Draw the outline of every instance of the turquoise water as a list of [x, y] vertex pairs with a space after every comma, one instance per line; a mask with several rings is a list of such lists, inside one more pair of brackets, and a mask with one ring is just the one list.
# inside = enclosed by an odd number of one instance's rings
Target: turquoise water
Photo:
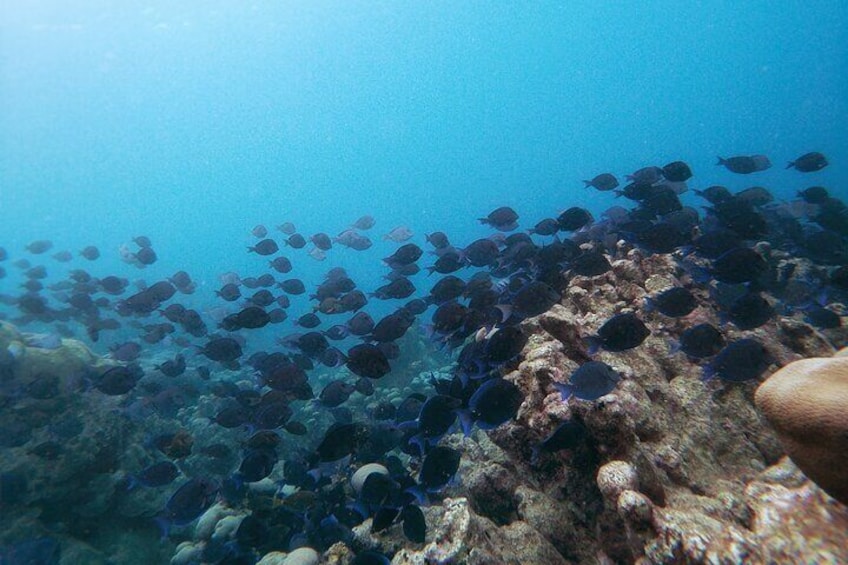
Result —
[[[433, 263], [424, 234], [443, 230], [458, 248], [494, 233], [477, 220], [502, 205], [517, 210], [521, 232], [571, 206], [584, 206], [597, 218], [612, 205], [635, 206], [611, 193], [584, 188], [583, 180], [608, 171], [620, 178], [644, 166], [684, 160], [695, 173], [681, 202], [699, 209], [707, 203], [693, 192], [720, 183], [734, 192], [756, 185], [766, 186], [779, 202], [814, 184], [826, 187], [834, 198], [848, 198], [848, 5], [844, 2], [457, 2], [150, 2], [135, 6], [112, 2], [5, 2], [0, 8], [0, 245], [10, 256], [0, 264], [0, 319], [16, 321], [25, 331], [55, 331], [54, 320], [21, 319], [11, 297], [22, 297], [20, 258], [48, 268], [47, 285], [66, 279], [72, 269], [154, 283], [185, 269], [198, 285], [198, 292], [171, 300], [198, 310], [212, 333], [223, 310], [234, 313], [244, 301], [226, 304], [214, 296], [225, 272], [254, 277], [269, 272], [268, 259], [247, 252], [254, 226], [264, 225], [295, 267], [289, 275], [305, 281], [308, 294], [292, 298], [286, 323], [240, 333], [247, 339], [241, 373], [228, 372], [195, 353], [207, 337], [144, 345], [145, 381], [114, 407], [99, 393], [73, 395], [68, 412], [109, 409], [108, 433], [121, 434], [120, 449], [82, 480], [86, 504], [114, 486], [117, 478], [164, 457], [149, 444], [153, 436], [185, 426], [200, 446], [232, 449], [213, 470], [197, 452], [179, 462], [183, 475], [154, 499], [128, 504], [112, 491], [109, 510], [89, 511], [104, 530], [73, 523], [80, 500], [39, 501], [52, 513], [36, 521], [69, 548], [79, 539], [115, 559], [137, 545], [150, 548], [149, 560], [167, 559], [188, 529], [162, 544], [151, 521], [183, 480], [209, 474], [223, 480], [238, 468], [246, 436], [208, 423], [230, 397], [217, 396], [210, 383], [241, 380], [242, 391], [262, 383], [245, 362], [257, 350], [281, 350], [274, 340], [302, 330], [291, 322], [314, 307], [307, 297], [331, 267], [344, 267], [365, 293], [384, 283], [388, 268], [380, 261], [399, 246], [381, 237], [395, 226], [408, 226], [424, 252], [421, 269]], [[450, 364], [445, 350], [424, 337], [433, 307], [418, 317], [388, 378], [376, 382], [374, 401], [390, 397], [397, 404], [413, 385], [430, 396], [434, 391], [421, 376]], [[374, 216], [373, 248], [360, 252], [334, 245], [323, 262], [283, 245], [277, 225], [291, 221], [306, 238], [317, 232], [338, 235], [362, 215]], [[103, 355], [112, 344], [141, 336], [140, 324], [164, 321], [157, 316], [128, 318], [113, 314], [114, 299], [100, 314], [123, 323], [93, 343], [77, 318], [67, 323], [75, 337]], [[285, 434], [280, 463], [315, 447], [334, 416], [298, 399], [293, 419], [312, 419], [304, 439]], [[4, 380], [13, 351], [0, 348], [0, 431], [26, 400], [49, 401]], [[159, 260], [143, 270], [122, 262], [119, 249], [140, 234], [151, 238]], [[716, 166], [716, 156], [766, 154], [775, 166], [748, 177]], [[786, 163], [810, 151], [822, 151], [831, 165], [810, 175], [784, 169]], [[152, 366], [183, 351], [190, 369], [180, 380], [165, 380]], [[0, 449], [0, 487], [28, 472], [6, 455], [25, 444]], [[371, 299], [366, 309], [376, 321], [407, 301]], [[309, 373], [316, 395], [327, 381], [347, 373], [320, 367]], [[45, 532], [0, 530], [0, 548]], [[65, 427], [37, 419], [32, 444]], [[411, 278], [423, 297], [440, 277], [420, 273]], [[361, 417], [371, 401], [357, 392], [345, 406]], [[55, 248], [38, 257], [24, 247], [39, 239], [51, 239]], [[75, 256], [85, 245], [96, 245], [103, 256], [91, 263]], [[205, 383], [193, 376], [201, 363], [212, 368], [212, 380]], [[516, 285], [542, 274], [517, 266]], [[324, 330], [350, 316], [322, 316]], [[76, 257], [60, 263], [50, 256], [67, 249]], [[832, 276], [844, 255], [822, 267]], [[44, 290], [58, 311], [63, 301]], [[499, 301], [512, 302], [503, 284]], [[169, 404], [176, 389], [184, 404]], [[533, 236], [538, 247], [553, 239]]]
[[[379, 234], [403, 223], [419, 234], [441, 228], [459, 242], [489, 233], [474, 219], [506, 204], [533, 221], [563, 207], [584, 204], [599, 212], [611, 203], [583, 190], [581, 180], [603, 170], [622, 175], [644, 165], [682, 159], [708, 181], [743, 189], [749, 181], [714, 167], [715, 155], [759, 153], [769, 155], [776, 166], [756, 180], [779, 194], [790, 195], [803, 186], [776, 183], [783, 162], [809, 150], [821, 150], [836, 164], [847, 159], [848, 9], [842, 1], [793, 3], [671, 2], [637, 3], [488, 3], [274, 2], [148, 3], [132, 7], [106, 2], [25, 2], [5, 4], [0, 21], [0, 180], [3, 244], [13, 253], [33, 239], [48, 237], [71, 250], [91, 243], [110, 251], [139, 233], [153, 238], [161, 263], [144, 275], [169, 274], [180, 267], [212, 285], [220, 271], [250, 269], [252, 258], [241, 253], [253, 226], [293, 221], [302, 233], [341, 231], [363, 213], [375, 216]], [[845, 177], [832, 167], [816, 179], [833, 190], [845, 186]], [[343, 262], [355, 253], [334, 252], [330, 261]], [[104, 252], [103, 267], [115, 256]]]

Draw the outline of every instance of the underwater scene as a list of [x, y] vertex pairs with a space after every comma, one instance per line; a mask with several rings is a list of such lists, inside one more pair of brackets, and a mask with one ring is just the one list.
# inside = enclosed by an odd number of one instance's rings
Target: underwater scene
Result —
[[840, 0], [797, 2], [506, 2], [282, 1], [136, 2], [23, 0], [0, 4], [0, 565], [171, 565], [842, 564], [848, 562], [848, 5]]

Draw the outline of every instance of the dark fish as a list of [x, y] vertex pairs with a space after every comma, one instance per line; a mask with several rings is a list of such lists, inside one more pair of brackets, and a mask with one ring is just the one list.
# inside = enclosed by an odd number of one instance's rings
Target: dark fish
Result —
[[621, 377], [613, 368], [603, 362], [593, 361], [588, 361], [571, 374], [568, 384], [554, 383], [555, 388], [561, 393], [563, 400], [567, 400], [572, 396], [585, 400], [593, 401], [609, 393], [615, 389]]
[[37, 240], [32, 242], [25, 246], [26, 250], [33, 254], [42, 254], [50, 250], [53, 246], [52, 241], [46, 240]]
[[299, 436], [306, 435], [308, 431], [307, 427], [303, 423], [296, 421], [288, 421], [283, 428], [290, 434]]
[[560, 213], [556, 220], [560, 231], [576, 231], [594, 221], [593, 217], [589, 211], [585, 209], [577, 207], [572, 207]]
[[574, 274], [582, 276], [592, 277], [600, 275], [608, 271], [612, 268], [610, 263], [604, 254], [598, 251], [586, 251], [577, 256], [569, 262], [569, 266]]
[[418, 432], [421, 438], [425, 440], [437, 440], [447, 433], [456, 420], [457, 416], [457, 411], [460, 407], [461, 403], [458, 399], [446, 395], [438, 394], [427, 399], [422, 406], [418, 418]]
[[534, 227], [529, 230], [529, 233], [544, 236], [550, 236], [556, 234], [560, 228], [558, 221], [552, 218], [547, 218], [538, 222]]
[[461, 457], [460, 453], [452, 448], [440, 446], [436, 446], [429, 451], [422, 464], [418, 479], [419, 484], [427, 491], [436, 491], [444, 487], [454, 476], [458, 470]]
[[468, 402], [470, 418], [464, 417], [466, 413], [460, 413], [466, 433], [470, 432], [470, 422], [476, 423], [479, 428], [486, 430], [493, 429], [516, 417], [519, 408], [524, 400], [524, 396], [515, 384], [502, 378], [497, 377], [488, 380], [476, 390]]
[[728, 313], [729, 319], [741, 330], [750, 330], [761, 326], [770, 320], [775, 313], [774, 309], [769, 302], [758, 293], [753, 292], [749, 292], [734, 300], [730, 307]]
[[808, 203], [813, 204], [824, 204], [830, 197], [828, 192], [824, 187], [814, 186], [798, 192], [798, 196]]
[[587, 436], [588, 432], [585, 425], [581, 422], [577, 420], [572, 419], [561, 423], [534, 449], [532, 459], [536, 460], [541, 452], [552, 453], [567, 449], [575, 449], [584, 442]]
[[502, 327], [493, 332], [489, 333], [485, 341], [484, 349], [487, 361], [493, 365], [498, 365], [510, 361], [515, 358], [520, 354], [529, 339], [519, 325]]
[[687, 235], [681, 232], [676, 226], [666, 222], [659, 222], [652, 225], [646, 229], [635, 235], [635, 241], [641, 247], [653, 253], [671, 253], [677, 248], [689, 243], [690, 239]]
[[433, 233], [425, 235], [425, 240], [429, 243], [435, 248], [439, 250], [449, 247], [450, 243], [447, 235], [442, 232], [433, 232]]
[[413, 263], [419, 259], [423, 252], [420, 247], [413, 243], [409, 243], [401, 246], [390, 256], [385, 258], [383, 261], [391, 267], [394, 267], [406, 265]]
[[141, 352], [141, 346], [137, 343], [132, 341], [113, 345], [110, 349], [112, 358], [118, 361], [125, 362], [131, 362], [136, 360], [139, 356]]
[[248, 299], [248, 301], [259, 307], [264, 307], [269, 306], [275, 301], [275, 297], [273, 295], [269, 290], [265, 289], [261, 289], [252, 294]]
[[269, 539], [271, 534], [269, 528], [258, 518], [252, 514], [243, 518], [238, 527], [235, 534], [236, 541], [240, 547], [247, 548], [256, 548], [265, 544]]
[[318, 398], [321, 404], [328, 408], [333, 408], [338, 406], [347, 401], [350, 396], [356, 389], [353, 385], [341, 380], [336, 380], [331, 382], [323, 388]]
[[388, 359], [383, 351], [377, 346], [370, 344], [360, 344], [352, 347], [348, 350], [346, 366], [350, 371], [359, 376], [375, 379], [379, 379], [388, 374], [391, 370]]
[[616, 177], [609, 173], [601, 173], [593, 178], [592, 180], [584, 180], [585, 185], [588, 189], [590, 186], [600, 191], [609, 191], [618, 187], [619, 183]]
[[739, 284], [754, 281], [765, 273], [768, 265], [759, 253], [751, 249], [743, 247], [738, 247], [725, 252], [712, 263], [711, 273], [718, 281], [730, 284]]
[[483, 238], [473, 242], [463, 250], [466, 258], [471, 265], [475, 267], [486, 267], [494, 263], [498, 256], [499, 252], [497, 244], [492, 240]]
[[215, 422], [222, 427], [229, 429], [236, 428], [245, 424], [250, 420], [250, 412], [244, 407], [236, 403], [227, 406], [218, 411], [214, 419]]
[[278, 400], [274, 400], [272, 394], [280, 394], [275, 391], [270, 392], [265, 395], [253, 414], [251, 420], [256, 429], [263, 430], [273, 430], [282, 427], [293, 414], [293, 410], [288, 405], [286, 401]]
[[715, 186], [711, 186], [703, 190], [695, 190], [694, 193], [713, 204], [717, 204], [732, 199], [732, 194], [726, 187], [717, 185]]
[[186, 368], [186, 364], [184, 356], [178, 353], [174, 360], [167, 360], [161, 364], [154, 367], [165, 375], [165, 376], [173, 378], [183, 374]]
[[288, 294], [295, 295], [299, 295], [305, 293], [306, 289], [304, 283], [299, 279], [287, 279], [278, 284], [281, 289]]
[[682, 317], [691, 313], [697, 306], [697, 301], [690, 291], [681, 287], [674, 287], [655, 296], [648, 298], [646, 302], [646, 309], [650, 311], [654, 309], [669, 317]]
[[433, 329], [437, 334], [446, 335], [460, 328], [465, 322], [468, 311], [467, 307], [455, 301], [448, 301], [443, 303], [433, 312], [432, 319], [432, 325]]
[[316, 452], [321, 462], [330, 462], [337, 461], [354, 452], [368, 437], [368, 428], [362, 424], [356, 423], [351, 423], [347, 424], [334, 424], [326, 431], [322, 440], [316, 449]]
[[729, 251], [740, 246], [741, 240], [733, 230], [719, 229], [713, 231], [709, 231], [695, 238], [692, 243], [692, 247], [698, 255], [710, 259], [715, 259]]
[[65, 250], [56, 253], [51, 257], [58, 262], [68, 262], [72, 260], [73, 256], [70, 251]]
[[128, 489], [134, 488], [137, 485], [153, 488], [167, 485], [174, 481], [180, 472], [176, 465], [170, 461], [164, 461], [150, 465], [135, 475], [129, 477], [130, 482]]
[[398, 226], [389, 231], [388, 233], [383, 236], [383, 239], [388, 240], [399, 243], [409, 240], [413, 236], [413, 232], [406, 226]]
[[803, 155], [794, 161], [789, 162], [786, 168], [794, 168], [801, 172], [815, 172], [820, 170], [827, 166], [828, 162], [825, 156], [818, 152], [811, 152]]
[[154, 250], [150, 247], [142, 247], [135, 255], [136, 260], [142, 265], [151, 265], [157, 261], [158, 257]]
[[306, 246], [307, 242], [304, 236], [296, 233], [291, 235], [285, 240], [284, 240], [287, 245], [295, 249], [301, 249]]
[[235, 339], [223, 337], [225, 338], [216, 338], [209, 341], [199, 352], [211, 360], [225, 363], [234, 361], [242, 355], [242, 347]]
[[192, 452], [193, 438], [186, 430], [178, 430], [178, 432], [162, 434], [153, 438], [150, 443], [162, 453], [172, 459], [181, 459], [189, 456]]
[[684, 182], [693, 176], [690, 167], [685, 163], [681, 161], [675, 161], [662, 167], [663, 176], [669, 181], [674, 182]]
[[453, 275], [449, 275], [439, 280], [431, 289], [429, 295], [432, 302], [437, 304], [458, 298], [462, 295], [465, 290], [466, 286], [465, 282], [461, 279]]
[[717, 376], [724, 380], [734, 382], [742, 382], [759, 378], [772, 362], [771, 353], [758, 341], [754, 339], [742, 339], [731, 343], [722, 350], [704, 370], [704, 380]]
[[382, 342], [394, 341], [401, 338], [412, 325], [415, 319], [410, 313], [405, 310], [401, 309], [384, 317], [375, 325], [369, 337], [371, 341]]
[[518, 226], [517, 221], [519, 216], [512, 208], [504, 206], [496, 209], [490, 213], [484, 218], [479, 218], [480, 222], [500, 231], [510, 231], [516, 229]]
[[205, 512], [215, 502], [220, 487], [215, 481], [205, 478], [192, 478], [182, 485], [169, 499], [161, 515], [157, 520], [166, 534], [170, 525], [186, 525], [193, 521]]
[[279, 248], [277, 244], [274, 240], [270, 239], [263, 239], [254, 246], [249, 246], [248, 248], [249, 252], [254, 252], [260, 255], [266, 256], [271, 255], [277, 252]]
[[404, 277], [400, 277], [387, 284], [377, 288], [371, 295], [379, 299], [400, 299], [407, 298], [415, 292], [415, 287], [411, 281]]
[[136, 365], [132, 366], [119, 366], [110, 368], [100, 375], [93, 386], [102, 393], [113, 396], [122, 395], [133, 389], [143, 374], [139, 366]]
[[291, 222], [286, 222], [277, 226], [278, 230], [287, 235], [291, 235], [295, 233], [296, 229], [295, 225]]
[[280, 391], [291, 391], [297, 389], [308, 383], [308, 379], [304, 369], [292, 362], [288, 361], [262, 374], [264, 382], [272, 389]]
[[732, 172], [739, 174], [749, 174], [762, 171], [771, 167], [770, 159], [762, 155], [755, 155], [753, 156], [738, 156], [727, 158], [718, 157], [717, 165], [723, 166]]
[[315, 246], [319, 249], [323, 251], [327, 251], [332, 248], [332, 241], [329, 235], [325, 233], [315, 233], [310, 239]]
[[289, 259], [285, 257], [280, 256], [270, 261], [270, 265], [273, 269], [279, 273], [284, 274], [289, 273], [292, 269], [292, 265]]
[[734, 195], [735, 201], [743, 201], [748, 203], [753, 206], [758, 207], [772, 202], [774, 199], [773, 195], [764, 187], [754, 186], [743, 190]]
[[411, 315], [416, 316], [424, 313], [428, 309], [428, 304], [425, 300], [416, 298], [411, 300], [404, 304], [403, 309], [411, 314]]
[[601, 326], [597, 335], [587, 338], [590, 344], [590, 352], [600, 347], [608, 351], [621, 352], [638, 346], [650, 335], [650, 331], [640, 319], [634, 313], [616, 314]]
[[225, 285], [219, 290], [215, 293], [224, 300], [232, 302], [236, 300], [241, 297], [241, 293], [239, 287], [233, 283], [229, 283]]
[[663, 169], [655, 166], [648, 166], [638, 170], [631, 174], [627, 175], [627, 179], [637, 183], [652, 184], [659, 182], [663, 179]]
[[362, 378], [357, 379], [354, 385], [355, 391], [367, 397], [373, 395], [375, 391], [375, 388], [372, 380], [364, 377], [360, 377]]
[[536, 316], [545, 312], [560, 301], [561, 295], [551, 287], [545, 283], [540, 281], [531, 281], [518, 290], [512, 298], [512, 304], [516, 312], [527, 317], [531, 317]]
[[267, 237], [268, 232], [267, 228], [263, 225], [260, 224], [255, 226], [251, 231], [251, 233], [254, 237], [261, 238], [259, 239]]
[[313, 329], [321, 324], [321, 320], [316, 314], [312, 313], [308, 313], [299, 317], [295, 322], [295, 324], [301, 327], [308, 329]]
[[813, 304], [804, 309], [805, 313], [805, 321], [820, 329], [831, 329], [841, 327], [841, 317], [833, 311], [818, 304]]
[[133, 242], [137, 244], [141, 248], [152, 248], [152, 243], [149, 237], [141, 235], [143, 236], [137, 236], [133, 238]]
[[426, 268], [429, 273], [437, 272], [441, 274], [448, 274], [456, 271], [464, 267], [462, 258], [457, 252], [448, 252], [441, 255], [432, 266]]
[[703, 323], [688, 329], [681, 334], [679, 345], [680, 350], [690, 357], [699, 358], [711, 357], [719, 352], [725, 346], [725, 341], [721, 332], [711, 324]]
[[278, 457], [274, 449], [260, 448], [258, 449], [248, 449], [245, 453], [238, 471], [240, 478], [245, 482], [257, 482], [269, 476], [278, 461]]
[[375, 325], [374, 319], [366, 312], [362, 311], [356, 313], [351, 319], [347, 321], [346, 325], [350, 332], [352, 334], [356, 336], [363, 336], [371, 333]]
[[[370, 531], [373, 533], [378, 533], [387, 529], [392, 525], [399, 514], [400, 510], [397, 508], [384, 506], [379, 508], [372, 518], [372, 526]], [[378, 563], [378, 561], [374, 561], [372, 557], [366, 560], [360, 560], [364, 563]], [[376, 475], [376, 473], [372, 473], [372, 475]]]
[[423, 513], [419, 507], [415, 505], [406, 505], [401, 512], [400, 519], [403, 524], [403, 531], [405, 537], [414, 543], [424, 543], [426, 536], [426, 521]]
[[368, 230], [372, 228], [376, 223], [375, 219], [371, 216], [365, 215], [356, 220], [352, 226], [353, 228], [361, 230]]

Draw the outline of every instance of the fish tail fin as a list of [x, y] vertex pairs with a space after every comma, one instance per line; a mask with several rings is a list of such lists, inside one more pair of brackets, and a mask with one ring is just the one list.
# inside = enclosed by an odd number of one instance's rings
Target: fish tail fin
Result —
[[795, 162], [794, 161], [790, 161], [785, 168], [788, 169], [792, 168], [795, 166]]
[[701, 379], [704, 383], [714, 378], [716, 374], [716, 371], [712, 364], [707, 364], [709, 365], [704, 366], [702, 373]]
[[478, 218], [478, 220], [481, 224], [485, 224], [484, 225], [489, 223], [489, 220], [486, 218]]
[[655, 301], [651, 298], [650, 297], [645, 297], [643, 309], [646, 312], [652, 312], [656, 310], [656, 305]]
[[160, 531], [160, 540], [166, 540], [169, 536], [172, 522], [165, 517], [159, 516], [154, 519], [155, 524], [156, 524]]
[[466, 409], [462, 409], [457, 412], [464, 436], [467, 437], [471, 434], [474, 424], [474, 419], [472, 414], [470, 410]]
[[415, 486], [407, 488], [405, 492], [410, 494], [414, 496], [419, 505], [425, 505], [427, 502], [427, 495], [425, 489], [420, 485], [415, 485]]
[[601, 349], [602, 345], [602, 340], [597, 336], [588, 336], [584, 338], [584, 339], [589, 355], [593, 355]]
[[251, 253], [251, 252], [254, 253], [256, 252], [256, 248], [253, 246], [247, 246], [248, 252]]
[[573, 390], [572, 386], [564, 383], [554, 383], [553, 387], [554, 386], [560, 393], [564, 402], [568, 400], [573, 394]]
[[582, 181], [584, 184], [584, 188], [588, 188], [592, 186], [592, 181], [588, 180], [584, 180]]
[[669, 355], [672, 355], [677, 353], [681, 351], [681, 349], [682, 345], [680, 341], [676, 340], [669, 340]]
[[726, 160], [723, 158], [719, 156], [718, 155], [716, 166], [721, 166], [726, 164]]
[[537, 466], [539, 462], [541, 455], [541, 444], [540, 444], [533, 447], [531, 451], [531, 456], [530, 460], [531, 466]]

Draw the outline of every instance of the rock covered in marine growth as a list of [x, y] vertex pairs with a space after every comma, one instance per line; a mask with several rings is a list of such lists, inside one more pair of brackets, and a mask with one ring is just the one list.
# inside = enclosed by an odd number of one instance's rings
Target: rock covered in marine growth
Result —
[[757, 389], [756, 398], [757, 405], [774, 428], [788, 454], [804, 473], [830, 495], [848, 505], [848, 405], [848, 358], [844, 357], [805, 359], [793, 362], [775, 373]]

